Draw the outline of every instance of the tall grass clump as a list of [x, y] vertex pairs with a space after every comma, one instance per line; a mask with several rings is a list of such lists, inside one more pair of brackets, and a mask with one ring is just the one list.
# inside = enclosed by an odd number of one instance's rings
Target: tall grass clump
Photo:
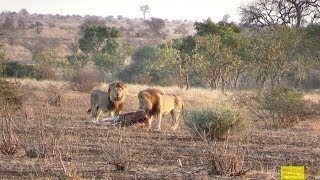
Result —
[[15, 82], [11, 82], [7, 80], [0, 78], [0, 118], [1, 122], [0, 127], [0, 134], [1, 132], [0, 139], [1, 137], [0, 144], [0, 152], [5, 155], [13, 155], [17, 153], [18, 152], [17, 145], [18, 143], [14, 132], [12, 128], [13, 120], [16, 114], [15, 114], [19, 108], [21, 108], [23, 101], [23, 93], [19, 86], [19, 84]]
[[230, 133], [234, 134], [235, 133], [239, 133], [246, 128], [248, 122], [245, 114], [241, 112], [236, 108], [231, 105], [225, 105], [210, 106], [206, 107], [202, 107], [191, 109], [186, 109], [184, 115], [185, 123], [189, 130], [193, 135], [200, 136], [206, 139], [223, 139], [229, 135]]

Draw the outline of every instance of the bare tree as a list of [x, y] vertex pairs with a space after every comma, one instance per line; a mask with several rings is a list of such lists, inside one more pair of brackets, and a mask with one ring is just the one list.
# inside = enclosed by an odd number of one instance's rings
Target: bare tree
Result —
[[145, 21], [145, 17], [146, 13], [149, 13], [150, 12], [150, 8], [149, 5], [143, 5], [141, 6], [140, 7], [140, 8], [143, 14], [144, 18]]
[[35, 25], [35, 29], [38, 35], [39, 34], [42, 32], [43, 26], [42, 28], [43, 24], [39, 22], [36, 22]]
[[161, 36], [161, 32], [165, 27], [166, 23], [165, 25], [165, 21], [159, 18], [151, 18], [151, 20], [147, 20], [146, 23], [149, 27], [152, 33], [157, 36]]
[[249, 4], [240, 7], [241, 17], [241, 23], [246, 27], [259, 27], [257, 28], [266, 27], [272, 27], [275, 25], [292, 26], [299, 27], [308, 23], [311, 23], [319, 20], [320, 14], [319, 8], [320, 6], [320, 2], [317, 0], [256, 0]]

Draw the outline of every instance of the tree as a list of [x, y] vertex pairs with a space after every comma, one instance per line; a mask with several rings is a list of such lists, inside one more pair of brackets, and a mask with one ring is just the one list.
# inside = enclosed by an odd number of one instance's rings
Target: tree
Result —
[[121, 72], [120, 77], [121, 80], [127, 82], [138, 83], [142, 83], [146, 84], [151, 83], [150, 71], [149, 67], [157, 60], [157, 50], [155, 47], [151, 46], [142, 46], [133, 52], [132, 57], [131, 55], [132, 62]]
[[151, 20], [146, 21], [146, 22], [150, 29], [153, 34], [157, 36], [161, 36], [161, 30], [165, 28], [165, 21], [159, 18], [151, 18]]
[[33, 60], [35, 62], [38, 73], [36, 76], [37, 79], [55, 79], [57, 78], [56, 67], [57, 63], [56, 58], [53, 52], [51, 51], [43, 51], [43, 52], [36, 54]]
[[145, 21], [145, 17], [146, 13], [149, 13], [150, 12], [150, 8], [149, 5], [141, 5], [140, 8], [141, 12], [142, 11], [144, 19]]
[[[194, 50], [196, 46], [196, 43], [193, 36], [188, 36], [181, 39], [175, 39], [170, 42], [170, 46], [175, 49], [178, 50], [179, 54], [178, 59], [176, 59], [179, 63], [179, 79], [180, 77], [179, 84], [181, 88], [184, 85], [186, 85], [187, 90], [190, 86], [189, 76], [194, 70], [194, 65], [192, 62], [193, 56], [195, 52]], [[184, 82], [183, 84], [183, 80], [184, 78]]]
[[2, 29], [4, 29], [6, 31], [10, 32], [14, 31], [16, 27], [15, 26], [14, 18], [12, 17], [8, 17], [8, 15], [5, 19], [4, 23], [2, 25]]
[[221, 22], [217, 23], [212, 22], [211, 18], [208, 18], [206, 21], [202, 22], [196, 22], [195, 21], [194, 26], [197, 32], [196, 35], [200, 35], [200, 36], [209, 34], [213, 34], [224, 35], [225, 33], [225, 32], [229, 31], [233, 33], [239, 33], [241, 32], [241, 28], [239, 27], [234, 23], [233, 22], [229, 23], [224, 21], [219, 21]]
[[94, 26], [105, 26], [107, 22], [106, 21], [106, 20], [100, 17], [96, 16], [87, 16], [82, 24], [81, 23], [80, 29], [83, 33], [87, 27]]
[[320, 2], [317, 0], [254, 0], [251, 4], [245, 5], [240, 7], [241, 17], [241, 24], [246, 27], [260, 28], [265, 27], [271, 27], [271, 28], [275, 25], [292, 26], [299, 27], [309, 23], [318, 21], [320, 17], [320, 10], [319, 12]]
[[105, 53], [112, 53], [120, 45], [116, 42], [116, 38], [118, 38], [120, 33], [118, 32], [120, 31], [113, 27], [101, 26], [90, 26], [86, 28], [84, 32], [84, 36], [80, 39], [79, 40], [79, 47], [84, 53], [93, 54], [98, 52]]
[[43, 25], [43, 24], [39, 22], [36, 22], [35, 24], [35, 28], [38, 35], [39, 34], [42, 32], [42, 28], [44, 27], [42, 27]]
[[173, 47], [173, 41], [168, 41], [170, 42], [163, 44], [159, 49], [158, 47], [157, 56], [157, 60], [149, 66], [150, 70], [150, 76], [152, 77], [152, 81], [155, 82], [160, 85], [169, 85], [178, 84], [182, 89], [183, 85], [183, 73], [182, 60], [181, 60], [179, 51]]
[[29, 12], [24, 8], [22, 9], [20, 9], [19, 14], [23, 16], [28, 16], [29, 14]]
[[[233, 79], [233, 87], [237, 88], [239, 76], [245, 71], [245, 59], [247, 59], [243, 53], [245, 45], [245, 38], [240, 35], [242, 29], [233, 22], [229, 23], [225, 21], [221, 21], [217, 23], [212, 22], [210, 18], [203, 22], [196, 22], [194, 25], [197, 32], [195, 38], [194, 36], [196, 46], [193, 50], [194, 54], [192, 59], [197, 60], [193, 63], [195, 68], [194, 69], [200, 77], [203, 84], [210, 84], [211, 88], [215, 88], [221, 83], [223, 92], [225, 88], [227, 78], [231, 87], [231, 79]], [[208, 69], [210, 71], [205, 74], [202, 72], [206, 72], [207, 67], [212, 67]]]
[[4, 60], [5, 56], [5, 52], [3, 48], [3, 46], [4, 45], [0, 44], [0, 61]]
[[195, 61], [195, 69], [201, 76], [202, 81], [205, 85], [209, 84], [211, 88], [215, 89], [220, 82], [221, 84], [221, 88], [222, 92], [225, 92], [226, 81], [230, 74], [234, 69], [237, 60], [232, 53], [231, 48], [224, 46], [221, 42], [221, 36], [208, 34], [203, 36], [195, 36], [196, 45], [195, 49], [196, 53], [193, 57]]

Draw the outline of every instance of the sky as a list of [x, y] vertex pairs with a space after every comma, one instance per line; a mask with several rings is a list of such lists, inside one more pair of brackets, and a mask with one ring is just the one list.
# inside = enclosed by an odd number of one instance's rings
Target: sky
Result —
[[142, 5], [149, 5], [150, 9], [150, 13], [146, 14], [146, 18], [154, 17], [171, 20], [182, 20], [201, 21], [210, 17], [214, 22], [221, 21], [224, 15], [229, 14], [229, 21], [239, 22], [239, 13], [238, 7], [253, 0], [0, 0], [1, 8], [0, 6], [0, 11], [13, 11], [17, 12], [21, 9], [25, 8], [29, 13], [46, 14], [52, 14], [71, 15], [75, 14], [83, 16], [88, 15], [107, 16], [111, 15], [116, 17], [119, 15], [130, 18], [143, 18], [142, 10], [141, 12], [140, 7]]

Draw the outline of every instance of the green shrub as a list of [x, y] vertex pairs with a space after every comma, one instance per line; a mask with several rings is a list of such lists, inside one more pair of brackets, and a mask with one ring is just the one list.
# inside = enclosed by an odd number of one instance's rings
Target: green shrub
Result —
[[303, 99], [303, 93], [300, 91], [283, 87], [279, 87], [274, 89], [269, 92], [264, 93], [259, 101], [259, 109], [267, 112], [267, 118], [272, 120], [273, 125], [277, 126], [286, 127], [292, 125], [297, 122], [306, 118], [306, 116], [310, 114], [312, 110], [309, 103]]
[[21, 106], [23, 101], [23, 95], [22, 91], [19, 87], [18, 83], [16, 82], [11, 82], [2, 78], [0, 78], [0, 106], [3, 107], [1, 110], [5, 110], [6, 107], [16, 108]]
[[32, 78], [36, 77], [37, 72], [38, 73], [36, 68], [33, 66], [23, 65], [17, 62], [6, 62], [8, 63], [4, 63], [1, 65], [5, 68], [3, 70], [3, 74], [6, 78], [7, 77], [24, 78], [27, 77]]
[[240, 132], [246, 128], [247, 122], [246, 116], [234, 107], [230, 105], [220, 105], [216, 106], [204, 107], [188, 110], [187, 108], [184, 115], [185, 123], [189, 130], [192, 134], [202, 136], [203, 138], [216, 139], [221, 139], [230, 133], [235, 133]]

